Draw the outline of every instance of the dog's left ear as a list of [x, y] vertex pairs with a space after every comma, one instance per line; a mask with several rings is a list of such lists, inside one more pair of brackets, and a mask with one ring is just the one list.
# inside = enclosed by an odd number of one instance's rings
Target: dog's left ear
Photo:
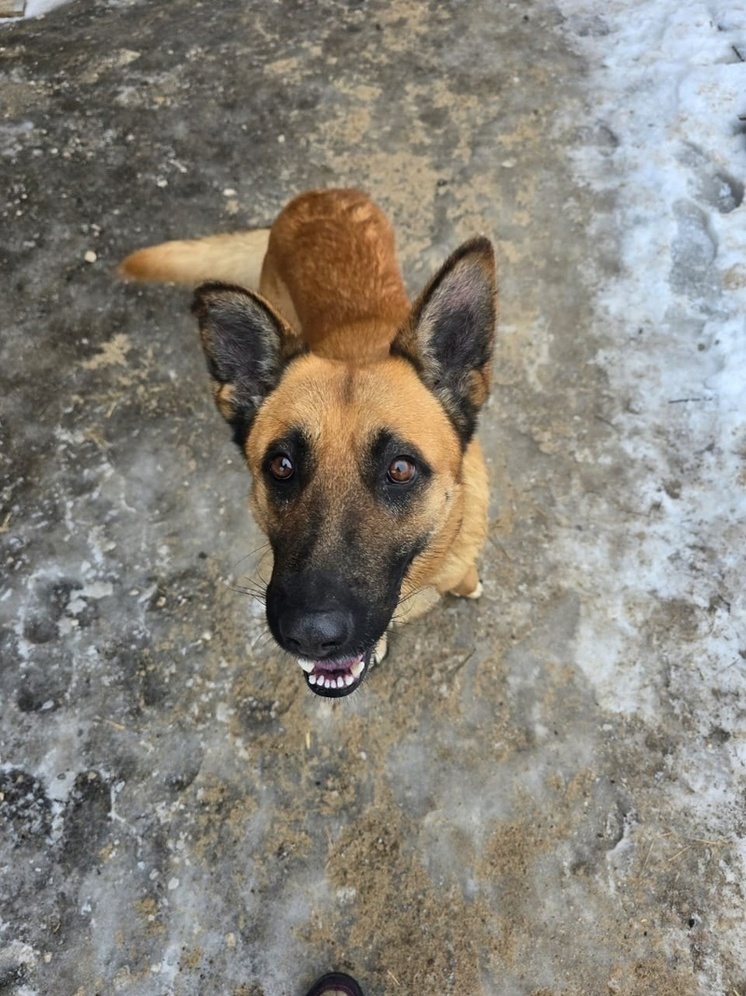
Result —
[[402, 355], [412, 362], [426, 386], [439, 398], [465, 446], [474, 435], [478, 413], [487, 398], [490, 382], [490, 368], [496, 321], [496, 283], [494, 250], [488, 239], [481, 237], [467, 242], [452, 254], [415, 303], [407, 323], [397, 334], [391, 348], [392, 355]]
[[213, 384], [213, 395], [219, 411], [232, 428], [234, 440], [239, 447], [243, 447], [257, 411], [269, 393], [274, 390], [288, 361], [304, 351], [303, 343], [281, 316], [260, 295], [237, 286], [214, 282], [200, 285], [196, 290], [191, 310], [198, 319], [202, 343]]

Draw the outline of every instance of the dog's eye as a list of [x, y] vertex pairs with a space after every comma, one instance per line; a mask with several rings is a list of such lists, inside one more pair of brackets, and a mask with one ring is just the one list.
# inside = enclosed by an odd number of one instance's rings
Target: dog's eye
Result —
[[269, 472], [277, 481], [285, 481], [292, 477], [294, 470], [294, 466], [290, 458], [283, 454], [274, 457], [268, 465]]
[[392, 461], [389, 466], [387, 472], [387, 477], [390, 482], [396, 484], [410, 484], [415, 478], [417, 471], [415, 463], [407, 457], [399, 456]]

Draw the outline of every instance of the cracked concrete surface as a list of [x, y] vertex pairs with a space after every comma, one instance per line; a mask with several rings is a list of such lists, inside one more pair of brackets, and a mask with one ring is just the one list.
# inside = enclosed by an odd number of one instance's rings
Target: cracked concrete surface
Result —
[[[692, 325], [691, 344], [676, 352], [657, 327], [603, 309], [603, 290], [624, 276], [621, 175], [632, 146], [595, 76], [621, 28], [583, 3], [433, 4], [383, 0], [194, 4], [179, 0], [78, 0], [39, 19], [0, 27], [0, 146], [5, 184], [2, 257], [0, 591], [0, 993], [301, 995], [316, 976], [333, 967], [353, 972], [372, 996], [421, 993], [550, 995], [746, 994], [746, 930], [743, 923], [744, 817], [743, 447], [724, 440], [717, 412], [695, 423], [685, 405], [651, 404], [644, 376], [653, 356], [688, 370], [719, 353], [684, 305], [675, 322]], [[321, 704], [266, 636], [261, 605], [245, 591], [263, 550], [245, 506], [249, 481], [213, 405], [184, 291], [117, 285], [111, 270], [130, 249], [156, 240], [266, 224], [294, 192], [329, 185], [361, 185], [393, 216], [408, 285], [414, 294], [454, 246], [478, 231], [493, 234], [501, 267], [501, 317], [492, 399], [481, 423], [493, 490], [482, 602], [448, 601], [392, 638], [389, 656], [352, 700]], [[742, 211], [743, 188], [690, 142], [681, 146], [694, 193], [671, 201], [671, 292], [717, 317], [723, 288], [743, 285], [742, 262], [727, 262], [718, 214]]]

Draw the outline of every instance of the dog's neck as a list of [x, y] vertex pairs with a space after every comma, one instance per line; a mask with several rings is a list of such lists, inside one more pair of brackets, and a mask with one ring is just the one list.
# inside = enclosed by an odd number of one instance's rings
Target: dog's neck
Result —
[[399, 326], [408, 317], [405, 311], [400, 322], [386, 321], [380, 318], [362, 318], [356, 321], [333, 327], [303, 329], [302, 337], [307, 343], [312, 353], [325, 358], [344, 362], [354, 365], [365, 365], [384, 360], [390, 353], [390, 347]]

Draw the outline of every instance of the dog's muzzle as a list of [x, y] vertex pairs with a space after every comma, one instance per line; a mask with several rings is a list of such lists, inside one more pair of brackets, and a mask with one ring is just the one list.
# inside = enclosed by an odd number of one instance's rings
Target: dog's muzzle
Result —
[[299, 657], [298, 662], [304, 673], [307, 684], [312, 691], [321, 696], [335, 698], [342, 697], [350, 694], [359, 686], [374, 658], [374, 649], [371, 649], [356, 657], [339, 660], [309, 660]]

